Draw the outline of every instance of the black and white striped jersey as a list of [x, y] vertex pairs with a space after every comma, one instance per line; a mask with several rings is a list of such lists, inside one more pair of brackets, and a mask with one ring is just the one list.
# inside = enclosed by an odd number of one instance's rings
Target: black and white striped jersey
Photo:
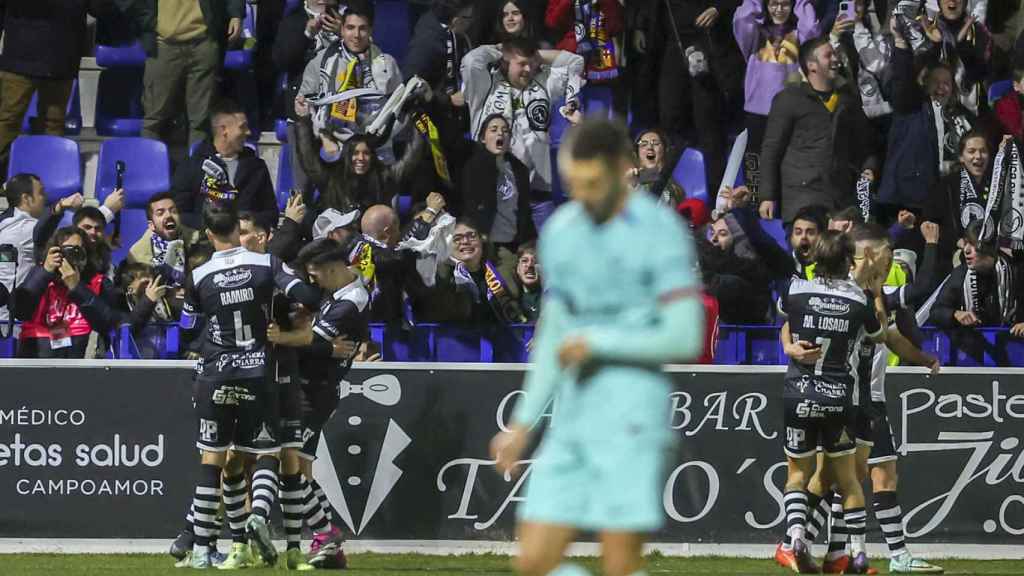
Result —
[[846, 404], [859, 405], [860, 397], [858, 368], [860, 363], [861, 345], [865, 336], [876, 337], [881, 335], [882, 329], [875, 314], [873, 303], [869, 301], [863, 290], [852, 280], [834, 280], [817, 277], [812, 280], [794, 279], [784, 300], [793, 341], [807, 341], [820, 346], [822, 354], [815, 365], [807, 365], [791, 360], [787, 373], [786, 397], [819, 397], [822, 401], [834, 403], [842, 399]]
[[199, 316], [206, 318], [205, 337], [201, 346], [202, 365], [199, 378], [206, 380], [231, 380], [263, 377], [268, 363], [267, 327], [275, 287], [314, 310], [319, 300], [319, 291], [299, 279], [293, 271], [272, 255], [254, 253], [239, 247], [215, 253], [209, 262], [197, 268], [186, 278], [185, 299], [181, 322], [186, 331], [196, 329]]

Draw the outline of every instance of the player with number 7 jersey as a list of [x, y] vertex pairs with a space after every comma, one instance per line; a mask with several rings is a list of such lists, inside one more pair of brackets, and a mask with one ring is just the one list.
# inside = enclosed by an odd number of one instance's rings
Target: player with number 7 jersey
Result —
[[[843, 497], [843, 508], [851, 538], [863, 542], [865, 513], [863, 492], [855, 471], [856, 435], [855, 420], [859, 403], [858, 366], [861, 343], [866, 336], [874, 341], [885, 339], [881, 321], [885, 317], [884, 302], [862, 289], [850, 276], [855, 257], [854, 245], [850, 238], [836, 231], [825, 231], [815, 245], [816, 275], [812, 280], [794, 279], [783, 299], [788, 321], [782, 332], [783, 339], [791, 333], [791, 341], [784, 343], [791, 359], [784, 382], [784, 447], [788, 470], [784, 496], [787, 535], [775, 554], [776, 562], [799, 573], [815, 573], [819, 571], [810, 556], [810, 542], [805, 538], [808, 512], [818, 506], [822, 495], [808, 490], [808, 484], [815, 471], [815, 458], [819, 449], [825, 453], [824, 472]], [[871, 280], [880, 282], [875, 273]]]

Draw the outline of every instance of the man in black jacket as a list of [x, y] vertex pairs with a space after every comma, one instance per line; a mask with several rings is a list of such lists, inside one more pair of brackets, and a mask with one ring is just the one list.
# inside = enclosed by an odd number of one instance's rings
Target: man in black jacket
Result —
[[241, 36], [245, 8], [244, 0], [115, 0], [133, 21], [135, 34], [139, 37], [147, 55], [143, 83], [144, 87], [142, 100], [144, 112], [142, 136], [160, 140], [171, 122], [183, 112], [187, 113], [190, 130], [189, 142], [193, 143], [205, 138], [211, 105], [215, 97], [216, 83], [226, 46], [237, 41]]
[[63, 135], [66, 108], [74, 80], [78, 74], [79, 64], [86, 35], [86, 13], [98, 17], [113, 10], [112, 0], [0, 0], [0, 30], [3, 34], [3, 49], [0, 55], [0, 173], [5, 173], [10, 145], [19, 133], [33, 93], [38, 93], [37, 108], [39, 125], [34, 128], [46, 134]]
[[225, 102], [211, 115], [212, 141], [202, 141], [190, 158], [177, 169], [171, 189], [176, 205], [186, 224], [197, 229], [202, 228], [200, 215], [205, 202], [222, 203], [233, 203], [237, 210], [253, 212], [263, 227], [272, 228], [276, 225], [278, 213], [274, 189], [266, 163], [244, 144], [250, 135], [246, 114], [235, 103]]
[[299, 92], [305, 67], [319, 51], [339, 40], [341, 25], [338, 0], [304, 0], [302, 9], [295, 10], [280, 22], [272, 50], [274, 69], [287, 73], [287, 89], [284, 95], [284, 106], [288, 120], [288, 141], [292, 144], [290, 148], [294, 188], [303, 191], [305, 203], [312, 206], [312, 185], [299, 159], [295, 124], [298, 120], [293, 104]]
[[801, 208], [811, 205], [823, 205], [828, 211], [855, 203], [855, 185], [860, 175], [873, 181], [877, 172], [877, 159], [870, 154], [871, 144], [870, 128], [857, 95], [847, 87], [836, 87], [837, 58], [826, 36], [806, 41], [800, 48], [800, 64], [807, 81], [785, 87], [773, 100], [762, 148], [762, 201], [758, 211], [763, 218], [770, 219], [780, 216], [788, 225]]

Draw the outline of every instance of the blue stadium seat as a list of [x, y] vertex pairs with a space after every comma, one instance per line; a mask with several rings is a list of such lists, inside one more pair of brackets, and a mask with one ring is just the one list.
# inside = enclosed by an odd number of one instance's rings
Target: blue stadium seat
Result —
[[95, 114], [95, 127], [98, 135], [112, 137], [128, 137], [137, 136], [141, 133], [143, 120], [142, 94], [143, 88], [143, 69], [136, 67], [126, 67], [122, 68], [111, 68], [101, 71], [98, 81]]
[[533, 339], [535, 326], [531, 325], [511, 325], [504, 329], [500, 328], [495, 330], [491, 338], [493, 349], [493, 361], [497, 363], [525, 363], [529, 361], [529, 351], [526, 346]]
[[744, 363], [745, 359], [746, 341], [746, 336], [745, 332], [735, 326], [720, 325], [719, 330], [719, 340], [714, 356], [714, 363], [718, 365], [736, 365]]
[[759, 220], [763, 230], [769, 235], [784, 249], [789, 251], [789, 243], [783, 223], [782, 219], [773, 219], [771, 220]]
[[52, 202], [82, 190], [81, 160], [77, 142], [62, 137], [43, 135], [24, 135], [16, 138], [11, 147], [7, 177], [21, 173], [34, 173], [41, 178], [48, 194], [48, 201]]
[[688, 198], [697, 198], [707, 203], [709, 199], [703, 152], [693, 148], [687, 148], [683, 153], [673, 172], [673, 178], [682, 185]]
[[122, 45], [96, 45], [95, 57], [97, 65], [104, 68], [143, 68], [145, 64], [146, 56], [140, 41], [134, 41], [134, 43]]
[[399, 218], [404, 222], [410, 220], [413, 204], [413, 200], [412, 196], [406, 195], [400, 195], [395, 197], [395, 208], [399, 215]]
[[304, 5], [302, 0], [286, 0], [285, 4], [284, 15], [287, 16]]
[[[113, 251], [114, 263], [123, 260], [132, 244], [144, 234], [148, 226], [145, 210], [148, 199], [153, 195], [170, 189], [170, 171], [167, 147], [163, 142], [142, 138], [114, 138], [104, 141], [101, 145], [97, 170], [96, 197], [102, 203], [113, 190], [116, 183], [116, 163], [119, 159], [125, 163], [124, 185], [126, 196], [126, 207], [121, 213], [121, 245]], [[113, 228], [108, 225], [108, 235]]]
[[[613, 93], [611, 87], [606, 85], [595, 85], [591, 84], [584, 87], [581, 96], [583, 107], [587, 115], [596, 115], [600, 114], [610, 118], [613, 114]], [[557, 113], [557, 110], [552, 110], [552, 113]]]
[[141, 133], [143, 112], [141, 100], [142, 94], [142, 86], [146, 55], [139, 41], [135, 41], [129, 44], [119, 45], [96, 45], [96, 61], [99, 66], [105, 68], [100, 74], [96, 98], [95, 123], [97, 134], [104, 136], [124, 137], [137, 136]]
[[254, 49], [248, 46], [255, 35], [255, 7], [251, 4], [245, 3], [246, 14], [242, 26], [242, 36], [243, 47], [239, 49], [226, 51], [224, 56], [223, 67], [226, 70], [247, 70], [252, 69]]
[[287, 119], [282, 118], [275, 121], [275, 133], [277, 138], [279, 142], [284, 143], [288, 143], [288, 123]]
[[[76, 78], [72, 85], [72, 90], [66, 107], [64, 127], [65, 135], [74, 136], [80, 133], [82, 126], [82, 119], [80, 101], [79, 84]], [[38, 117], [38, 91], [33, 95], [23, 121], [22, 132], [27, 133], [32, 133], [32, 121]]]
[[434, 331], [433, 340], [436, 362], [483, 362], [488, 363], [493, 360], [493, 348], [490, 341], [482, 336], [480, 330], [449, 325], [438, 325]]
[[1001, 80], [1003, 81], [998, 81], [991, 84], [988, 91], [988, 100], [989, 104], [993, 104], [1005, 95], [1013, 90], [1013, 80]]
[[401, 65], [406, 54], [410, 37], [408, 26], [409, 19], [408, 12], [408, 4], [406, 0], [379, 0], [375, 3], [374, 32], [373, 41], [380, 47], [383, 52], [392, 55]]
[[279, 149], [279, 156], [277, 168], [276, 193], [278, 205], [280, 210], [284, 210], [287, 204], [293, 184], [292, 162], [290, 144], [284, 142]]

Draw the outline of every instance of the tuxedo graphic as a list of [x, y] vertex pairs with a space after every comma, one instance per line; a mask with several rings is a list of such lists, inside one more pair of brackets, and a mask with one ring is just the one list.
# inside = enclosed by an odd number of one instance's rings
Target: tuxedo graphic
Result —
[[[313, 467], [313, 473], [343, 521], [353, 534], [357, 535], [363, 532], [404, 473], [394, 462], [410, 445], [413, 441], [395, 420], [388, 418], [376, 465], [372, 467], [372, 481], [365, 495], [365, 508], [357, 523], [345, 494], [363, 496], [364, 474], [346, 474], [361, 467], [345, 465], [356, 462], [369, 448], [351, 442], [344, 448], [336, 446], [334, 451], [329, 447], [326, 433], [321, 437]], [[344, 414], [336, 414], [329, 423], [327, 427], [346, 427], [356, 436], [367, 438], [372, 436], [365, 433], [366, 419], [360, 408], [368, 405], [364, 402], [383, 407], [394, 407], [400, 402], [402, 394], [401, 384], [395, 376], [388, 374], [371, 377], [361, 384], [352, 384], [346, 380], [341, 383], [340, 396]], [[368, 473], [371, 466], [365, 465], [361, 468]], [[339, 468], [345, 473], [343, 479], [338, 475]]]

